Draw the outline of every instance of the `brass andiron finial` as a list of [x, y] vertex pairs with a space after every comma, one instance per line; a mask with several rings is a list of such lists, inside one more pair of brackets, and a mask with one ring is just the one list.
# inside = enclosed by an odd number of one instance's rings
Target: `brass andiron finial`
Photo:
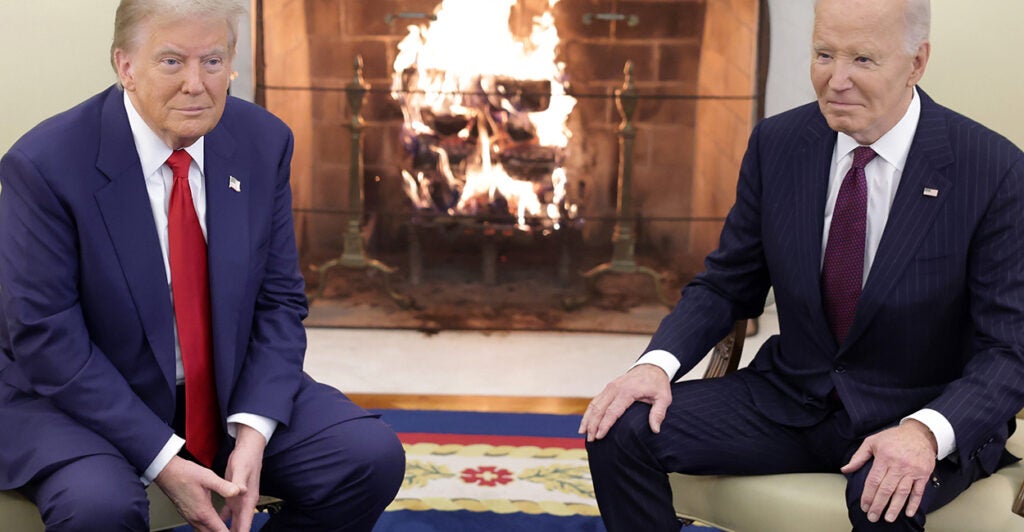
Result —
[[390, 276], [398, 270], [366, 255], [361, 230], [362, 217], [364, 212], [362, 131], [364, 127], [364, 122], [361, 116], [361, 109], [370, 86], [363, 80], [363, 58], [357, 55], [354, 62], [354, 78], [346, 86], [346, 92], [351, 113], [351, 134], [349, 188], [349, 216], [346, 226], [342, 255], [319, 266], [315, 265], [311, 268], [319, 274], [319, 281], [314, 294], [309, 297], [310, 301], [322, 296], [328, 271], [338, 266], [352, 269], [379, 270], [382, 274], [384, 288], [388, 295], [404, 308], [413, 306], [412, 300], [394, 291], [390, 284]]
[[613, 245], [613, 256], [611, 261], [599, 265], [584, 273], [585, 289], [583, 296], [564, 302], [567, 308], [577, 308], [585, 303], [596, 290], [597, 279], [607, 274], [645, 274], [653, 280], [655, 292], [660, 302], [670, 307], [675, 304], [664, 296], [661, 274], [648, 267], [639, 265], [635, 262], [635, 219], [632, 192], [632, 179], [634, 146], [637, 130], [633, 122], [633, 116], [636, 110], [639, 98], [634, 84], [633, 61], [626, 61], [624, 69], [625, 80], [622, 88], [615, 91], [617, 109], [622, 117], [622, 122], [618, 131], [620, 146], [617, 209], [616, 222], [612, 237]]

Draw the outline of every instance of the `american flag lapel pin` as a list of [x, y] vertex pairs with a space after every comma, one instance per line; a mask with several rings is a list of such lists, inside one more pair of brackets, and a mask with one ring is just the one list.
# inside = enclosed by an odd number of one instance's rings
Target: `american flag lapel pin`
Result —
[[931, 198], [937, 197], [939, 192], [938, 189], [927, 187], [926, 186], [923, 190], [923, 195], [927, 197], [933, 197]]
[[241, 192], [241, 184], [239, 180], [233, 176], [229, 176], [229, 188], [237, 192]]

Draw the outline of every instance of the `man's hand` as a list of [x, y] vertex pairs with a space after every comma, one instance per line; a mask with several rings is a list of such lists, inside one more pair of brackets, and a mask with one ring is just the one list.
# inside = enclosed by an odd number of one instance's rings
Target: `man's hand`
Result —
[[586, 434], [588, 442], [603, 438], [614, 424], [630, 405], [638, 400], [652, 405], [649, 416], [650, 427], [654, 433], [660, 432], [660, 427], [672, 398], [669, 379], [664, 370], [657, 366], [649, 364], [640, 364], [611, 382], [588, 405], [579, 428], [579, 434]]
[[874, 462], [867, 476], [861, 498], [861, 507], [868, 515], [869, 522], [877, 522], [887, 504], [889, 508], [884, 517], [887, 522], [895, 522], [901, 508], [906, 504], [905, 514], [909, 517], [916, 514], [936, 462], [937, 446], [935, 437], [923, 423], [910, 419], [899, 425], [868, 437], [861, 445], [841, 471], [845, 474], [857, 471], [874, 456]]
[[225, 497], [226, 503], [220, 514], [222, 520], [231, 519], [231, 532], [249, 532], [256, 504], [259, 497], [260, 478], [264, 449], [267, 443], [262, 434], [253, 428], [243, 424], [237, 424], [236, 444], [227, 462], [225, 474], [226, 480], [246, 488], [233, 497]]
[[176, 456], [168, 464], [155, 479], [156, 483], [174, 504], [180, 514], [199, 532], [227, 532], [227, 527], [219, 517], [211, 502], [210, 496], [211, 492], [216, 492], [226, 499], [238, 496], [245, 488], [220, 478], [212, 471], [202, 466]]

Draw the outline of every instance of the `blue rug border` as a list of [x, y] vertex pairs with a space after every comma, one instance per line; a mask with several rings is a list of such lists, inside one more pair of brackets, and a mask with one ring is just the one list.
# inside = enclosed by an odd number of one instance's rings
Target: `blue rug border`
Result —
[[384, 409], [370, 409], [373, 413], [381, 415], [381, 419], [398, 432], [479, 435], [573, 438], [583, 438], [577, 432], [582, 415], [535, 414], [424, 410]]

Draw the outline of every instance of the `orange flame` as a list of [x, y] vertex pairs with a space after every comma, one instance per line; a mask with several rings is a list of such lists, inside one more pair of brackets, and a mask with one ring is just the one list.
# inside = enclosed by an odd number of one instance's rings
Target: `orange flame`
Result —
[[[518, 40], [509, 29], [509, 17], [516, 0], [444, 0], [435, 13], [436, 19], [428, 25], [409, 26], [407, 35], [398, 45], [392, 95], [401, 104], [407, 135], [438, 135], [432, 124], [436, 117], [456, 116], [465, 117], [465, 125], [450, 142], [475, 143], [475, 150], [455, 172], [452, 167], [448, 144], [428, 146], [436, 157], [438, 177], [448, 189], [458, 191], [458, 201], [447, 211], [452, 214], [475, 214], [481, 207], [481, 202], [493, 203], [498, 195], [507, 200], [509, 211], [521, 227], [526, 227], [528, 218], [547, 218], [556, 228], [564, 213], [575, 213], [576, 206], [566, 205], [567, 174], [560, 164], [571, 134], [566, 123], [577, 101], [567, 94], [564, 82], [564, 65], [555, 60], [559, 39], [551, 9], [559, 0], [548, 0], [548, 10], [534, 18], [530, 39]], [[504, 149], [522, 142], [503, 132], [504, 124], [493, 116], [495, 109], [510, 116], [509, 121], [528, 119], [531, 138], [528, 144], [543, 147], [553, 154], [553, 171], [542, 181], [517, 179], [504, 168], [498, 157]], [[503, 94], [503, 80], [510, 79], [550, 86], [550, 93], [542, 96], [543, 104], [519, 106], [509, 94]], [[404, 190], [417, 208], [429, 208], [431, 204], [429, 177], [403, 170]]]

